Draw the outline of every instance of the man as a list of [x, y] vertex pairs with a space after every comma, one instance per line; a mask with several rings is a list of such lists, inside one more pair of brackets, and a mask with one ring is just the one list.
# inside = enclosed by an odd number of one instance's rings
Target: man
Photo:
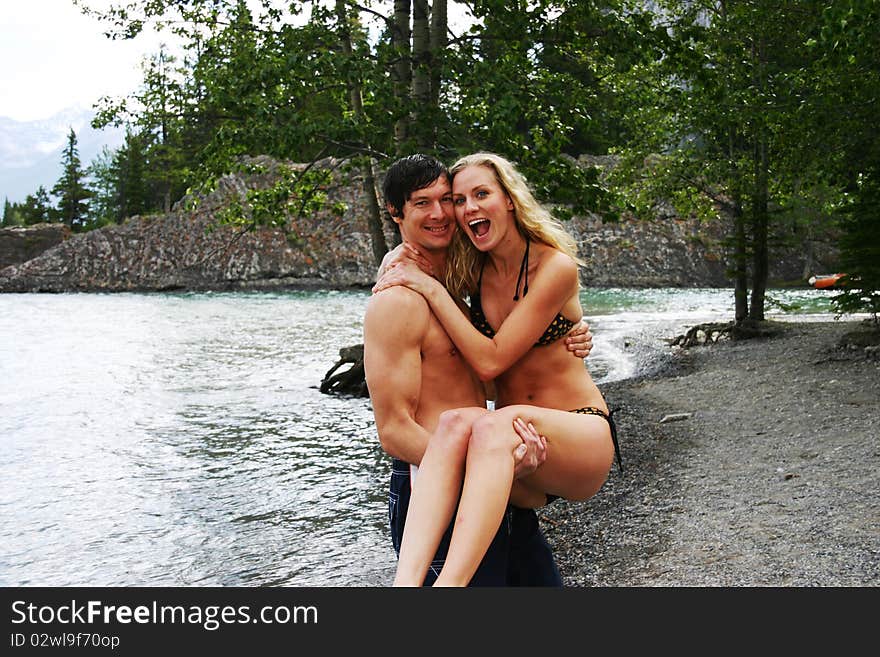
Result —
[[[411, 464], [418, 466], [444, 411], [464, 407], [486, 407], [485, 390], [450, 339], [422, 296], [404, 287], [393, 287], [370, 298], [364, 320], [364, 364], [380, 442], [393, 461], [389, 498], [389, 517], [394, 548], [399, 553], [411, 490]], [[387, 171], [383, 187], [387, 209], [405, 242], [415, 246], [436, 277], [445, 271], [447, 250], [456, 229], [448, 170], [439, 160], [423, 155], [414, 155], [397, 160]], [[561, 580], [548, 545], [542, 534], [534, 510], [510, 507], [470, 585], [497, 586], [514, 585], [561, 586]], [[538, 439], [518, 451], [517, 477], [531, 473], [545, 457]], [[433, 583], [443, 563], [452, 531], [449, 525], [424, 583]], [[589, 352], [589, 334], [585, 329], [578, 356]]]

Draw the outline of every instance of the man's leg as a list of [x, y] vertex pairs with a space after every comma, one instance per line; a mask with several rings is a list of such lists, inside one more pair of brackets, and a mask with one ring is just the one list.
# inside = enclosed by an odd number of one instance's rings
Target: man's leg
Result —
[[537, 515], [534, 510], [511, 507], [507, 515], [511, 518], [511, 532], [509, 562], [507, 582], [509, 586], [562, 587], [562, 580], [549, 545], [541, 530]]

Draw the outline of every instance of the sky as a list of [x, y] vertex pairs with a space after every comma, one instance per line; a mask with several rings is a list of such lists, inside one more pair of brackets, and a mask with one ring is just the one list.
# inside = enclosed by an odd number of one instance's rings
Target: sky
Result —
[[[42, 120], [72, 106], [92, 107], [101, 96], [124, 96], [136, 90], [142, 78], [140, 64], [143, 56], [157, 52], [163, 39], [171, 38], [150, 32], [129, 41], [112, 41], [103, 35], [104, 27], [98, 20], [82, 15], [70, 0], [0, 0], [0, 116], [20, 121]], [[106, 0], [89, 0], [92, 6], [103, 7], [110, 3]]]
[[[45, 119], [65, 109], [76, 106], [91, 108], [102, 96], [121, 97], [136, 91], [142, 79], [140, 64], [145, 56], [157, 53], [162, 43], [173, 41], [173, 35], [146, 30], [133, 40], [112, 41], [103, 34], [105, 26], [97, 19], [83, 15], [71, 0], [0, 0], [0, 116], [20, 121], [31, 121]], [[458, 22], [468, 20], [459, 15], [463, 10], [456, 4], [450, 4], [450, 24], [456, 27]], [[84, 0], [92, 7], [101, 9], [113, 4], [125, 4], [124, 0]]]

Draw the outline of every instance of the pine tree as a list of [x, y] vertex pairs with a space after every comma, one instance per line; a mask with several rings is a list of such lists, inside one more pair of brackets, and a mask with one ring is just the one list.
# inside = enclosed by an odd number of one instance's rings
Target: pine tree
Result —
[[68, 136], [68, 144], [62, 156], [63, 174], [51, 191], [58, 200], [58, 205], [54, 215], [73, 229], [80, 229], [86, 226], [88, 211], [88, 200], [92, 194], [85, 184], [86, 174], [82, 167], [78, 152], [76, 135], [72, 127]]

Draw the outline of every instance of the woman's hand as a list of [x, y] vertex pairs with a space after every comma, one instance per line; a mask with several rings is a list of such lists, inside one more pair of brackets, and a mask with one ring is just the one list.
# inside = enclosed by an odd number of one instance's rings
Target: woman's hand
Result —
[[582, 319], [569, 333], [565, 339], [565, 343], [569, 351], [575, 356], [579, 358], [585, 358], [590, 354], [592, 347], [592, 335], [589, 329], [588, 323]]
[[398, 262], [390, 264], [374, 286], [371, 292], [376, 293], [393, 286], [398, 285], [407, 287], [423, 295], [427, 295], [434, 285], [441, 285], [438, 281], [420, 269], [412, 260], [406, 258]]
[[391, 267], [406, 262], [410, 262], [416, 265], [423, 271], [430, 276], [434, 275], [432, 264], [423, 256], [417, 247], [407, 242], [403, 242], [387, 253], [384, 257], [377, 273], [377, 280]]

